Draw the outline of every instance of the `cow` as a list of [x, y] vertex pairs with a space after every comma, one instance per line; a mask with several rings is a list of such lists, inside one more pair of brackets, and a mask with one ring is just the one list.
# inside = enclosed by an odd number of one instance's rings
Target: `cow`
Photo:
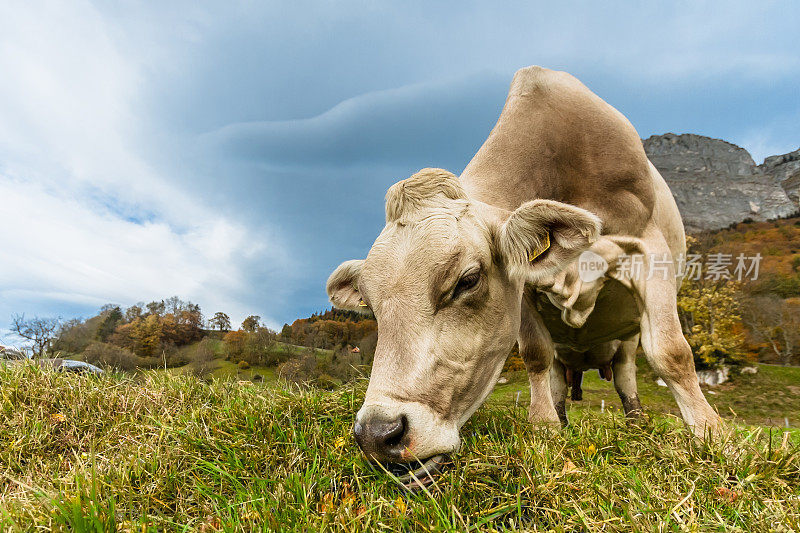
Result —
[[[530, 381], [529, 421], [536, 424], [565, 423], [566, 376], [590, 368], [601, 368], [612, 377], [629, 417], [641, 411], [636, 388], [635, 354], [640, 342], [648, 363], [669, 388], [688, 427], [699, 437], [718, 430], [721, 421], [700, 390], [690, 347], [682, 334], [676, 303], [680, 259], [685, 252], [685, 235], [678, 208], [663, 178], [647, 158], [637, 131], [622, 114], [569, 74], [534, 66], [516, 71], [500, 117], [488, 138], [458, 178], [447, 170], [427, 168], [393, 185], [386, 194], [386, 224], [365, 259], [345, 261], [329, 277], [326, 288], [330, 300], [336, 308], [373, 313], [378, 325], [378, 337], [370, 380], [354, 425], [355, 440], [370, 460], [387, 464], [422, 464], [426, 472], [460, 447], [460, 429], [491, 392], [516, 341]], [[591, 276], [584, 276], [579, 263], [588, 255], [609, 268]], [[640, 258], [642, 271], [658, 275], [623, 275], [620, 265], [633, 256]]]

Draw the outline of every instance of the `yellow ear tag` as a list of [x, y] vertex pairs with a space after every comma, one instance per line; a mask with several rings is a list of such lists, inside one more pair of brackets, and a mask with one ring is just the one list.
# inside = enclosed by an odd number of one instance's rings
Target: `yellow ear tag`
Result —
[[536, 250], [529, 254], [529, 262], [533, 262], [537, 258], [547, 251], [551, 245], [549, 232], [547, 232], [545, 236], [544, 242], [541, 248]]
[[358, 305], [360, 307], [368, 307], [366, 303], [364, 303], [363, 299], [360, 299]]

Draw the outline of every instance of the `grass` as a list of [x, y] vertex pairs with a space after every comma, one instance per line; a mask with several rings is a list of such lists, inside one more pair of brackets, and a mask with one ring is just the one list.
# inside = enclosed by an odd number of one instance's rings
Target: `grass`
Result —
[[260, 366], [256, 365], [243, 370], [235, 363], [225, 360], [214, 360], [217, 367], [212, 373], [213, 377], [221, 379], [232, 379], [252, 381], [255, 376], [260, 376], [265, 383], [275, 383], [277, 379], [275, 367]]
[[[730, 381], [712, 388], [704, 387], [704, 391], [709, 402], [724, 417], [748, 425], [784, 427], [786, 418], [793, 431], [800, 427], [800, 367], [787, 367], [760, 364], [755, 366], [760, 370], [754, 375], [732, 375]], [[641, 356], [638, 362], [637, 378], [640, 398], [644, 407], [649, 410], [678, 416], [680, 412], [668, 388], [656, 385], [656, 376]], [[567, 402], [571, 412], [590, 411], [599, 411], [601, 404], [605, 402], [606, 409], [618, 410], [622, 407], [612, 383], [601, 380], [595, 370], [584, 374], [584, 399], [579, 402]], [[526, 402], [530, 394], [525, 372], [511, 374], [509, 383], [497, 386], [490, 400], [495, 405], [514, 405], [517, 391], [520, 391], [520, 404]]]
[[[214, 358], [211, 362], [209, 372], [212, 377], [225, 380], [230, 379], [251, 381], [255, 380], [268, 384], [275, 384], [277, 381], [276, 366], [270, 366], [254, 365], [242, 370], [235, 362], [226, 359], [225, 347], [223, 342], [217, 339], [211, 339]], [[282, 342], [277, 340], [270, 349], [270, 354], [277, 359], [287, 359], [293, 356], [312, 353], [321, 358], [331, 358], [332, 350], [299, 346]], [[191, 362], [185, 365], [159, 370], [173, 375], [184, 375], [193, 374], [195, 369]], [[191, 361], [196, 358], [195, 352], [200, 343], [196, 342], [181, 348], [185, 358]]]
[[[256, 376], [261, 376], [261, 380], [266, 384], [276, 384], [277, 380], [277, 368], [273, 366], [263, 366], [257, 365], [251, 366], [246, 369], [242, 369], [235, 363], [224, 359], [221, 346], [217, 353], [218, 358], [214, 360], [215, 368], [212, 373], [212, 377], [223, 379], [232, 379], [252, 381]], [[314, 348], [294, 345], [278, 341], [276, 341], [271, 349], [271, 353], [277, 356], [281, 356], [286, 359], [294, 356], [308, 353], [312, 353], [320, 358], [330, 358], [332, 351], [318, 348]]]
[[0, 370], [0, 530], [148, 531], [165, 530], [195, 531], [424, 530], [551, 530], [555, 531], [790, 530], [800, 529], [800, 439], [778, 431], [739, 428], [723, 441], [695, 442], [672, 417], [655, 416], [643, 427], [626, 426], [618, 415], [585, 410], [573, 412], [573, 426], [563, 431], [530, 426], [523, 411], [494, 401], [480, 410], [464, 428], [464, 447], [431, 491], [408, 496], [362, 459], [349, 433], [353, 415], [363, 396], [363, 383], [331, 393], [243, 384], [230, 380], [206, 381], [151, 371], [135, 379], [114, 374], [97, 377], [53, 373], [30, 367]]

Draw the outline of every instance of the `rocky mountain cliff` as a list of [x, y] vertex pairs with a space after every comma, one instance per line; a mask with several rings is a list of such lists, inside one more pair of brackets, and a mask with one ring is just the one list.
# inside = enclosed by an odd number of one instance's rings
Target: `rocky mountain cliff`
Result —
[[800, 149], [786, 154], [767, 157], [762, 165], [758, 166], [765, 174], [773, 176], [777, 179], [789, 198], [796, 205], [800, 205]]
[[800, 149], [787, 154], [768, 157], [762, 165], [757, 165], [746, 150], [728, 142], [698, 135], [669, 133], [662, 135], [654, 135], [643, 141], [647, 155], [668, 183], [680, 210], [687, 231], [692, 232], [725, 227], [748, 218], [755, 220], [769, 220], [793, 214], [800, 209]]

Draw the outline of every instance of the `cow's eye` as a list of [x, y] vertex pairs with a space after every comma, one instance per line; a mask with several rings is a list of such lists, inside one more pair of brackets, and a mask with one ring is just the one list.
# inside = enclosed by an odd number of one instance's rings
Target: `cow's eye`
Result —
[[476, 286], [480, 280], [480, 272], [478, 271], [468, 273], [461, 278], [456, 285], [454, 289], [452, 298], [454, 299], [459, 297], [462, 294], [468, 291]]

